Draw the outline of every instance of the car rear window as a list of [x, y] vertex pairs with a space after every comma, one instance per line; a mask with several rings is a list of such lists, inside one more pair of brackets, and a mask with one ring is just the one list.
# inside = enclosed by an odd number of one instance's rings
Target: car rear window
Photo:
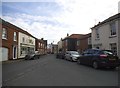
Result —
[[108, 55], [112, 55], [115, 54], [111, 51], [103, 50], [102, 53]]

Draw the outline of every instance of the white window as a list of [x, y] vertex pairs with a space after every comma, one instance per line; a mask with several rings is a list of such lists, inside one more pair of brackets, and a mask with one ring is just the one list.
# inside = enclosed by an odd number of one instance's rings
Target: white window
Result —
[[4, 28], [2, 30], [2, 39], [7, 39], [7, 30], [8, 29]]
[[39, 44], [39, 49], [40, 47], [40, 42]]
[[41, 49], [42, 47], [42, 42], [41, 44]]
[[88, 44], [92, 44], [91, 41], [92, 43], [91, 38], [92, 37], [89, 37], [88, 40]]
[[17, 35], [15, 31], [14, 34], [14, 41], [17, 41]]
[[44, 44], [43, 43], [42, 48], [44, 48]]
[[110, 23], [110, 34], [111, 36], [116, 35], [116, 27], [115, 22], [111, 22], [113, 23]]
[[99, 38], [99, 29], [97, 27], [96, 32], [96, 38]]
[[79, 46], [80, 42], [80, 40], [77, 41], [77, 46]]
[[116, 54], [117, 54], [117, 44], [115, 43], [111, 43], [110, 46], [111, 50]]

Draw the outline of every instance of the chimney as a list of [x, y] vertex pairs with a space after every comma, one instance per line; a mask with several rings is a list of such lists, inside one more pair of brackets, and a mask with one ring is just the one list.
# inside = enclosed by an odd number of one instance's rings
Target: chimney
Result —
[[68, 32], [67, 34], [67, 38], [69, 36]]
[[43, 40], [43, 38], [40, 39]]

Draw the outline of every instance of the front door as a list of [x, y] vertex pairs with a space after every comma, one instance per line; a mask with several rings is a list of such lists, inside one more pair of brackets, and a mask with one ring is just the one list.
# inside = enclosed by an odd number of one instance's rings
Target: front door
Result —
[[17, 47], [15, 46], [13, 46], [13, 59], [17, 59]]

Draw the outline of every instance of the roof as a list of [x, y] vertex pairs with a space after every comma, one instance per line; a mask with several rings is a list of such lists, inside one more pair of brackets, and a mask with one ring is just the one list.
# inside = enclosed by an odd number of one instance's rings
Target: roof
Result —
[[82, 37], [83, 36], [85, 35], [83, 34], [72, 34], [72, 35], [65, 37], [63, 40], [70, 38], [74, 39], [78, 39]]
[[78, 39], [82, 40], [80, 39], [85, 39], [91, 37], [91, 33], [87, 33], [89, 34], [84, 35], [80, 38]]
[[111, 21], [116, 19], [120, 18], [120, 13], [119, 13], [115, 15], [114, 15], [103, 21], [98, 23], [98, 24], [91, 28], [92, 29], [99, 26]]
[[64, 38], [63, 40], [70, 38], [75, 39], [83, 39], [91, 37], [91, 33], [87, 33], [89, 34], [73, 34], [69, 36]]

